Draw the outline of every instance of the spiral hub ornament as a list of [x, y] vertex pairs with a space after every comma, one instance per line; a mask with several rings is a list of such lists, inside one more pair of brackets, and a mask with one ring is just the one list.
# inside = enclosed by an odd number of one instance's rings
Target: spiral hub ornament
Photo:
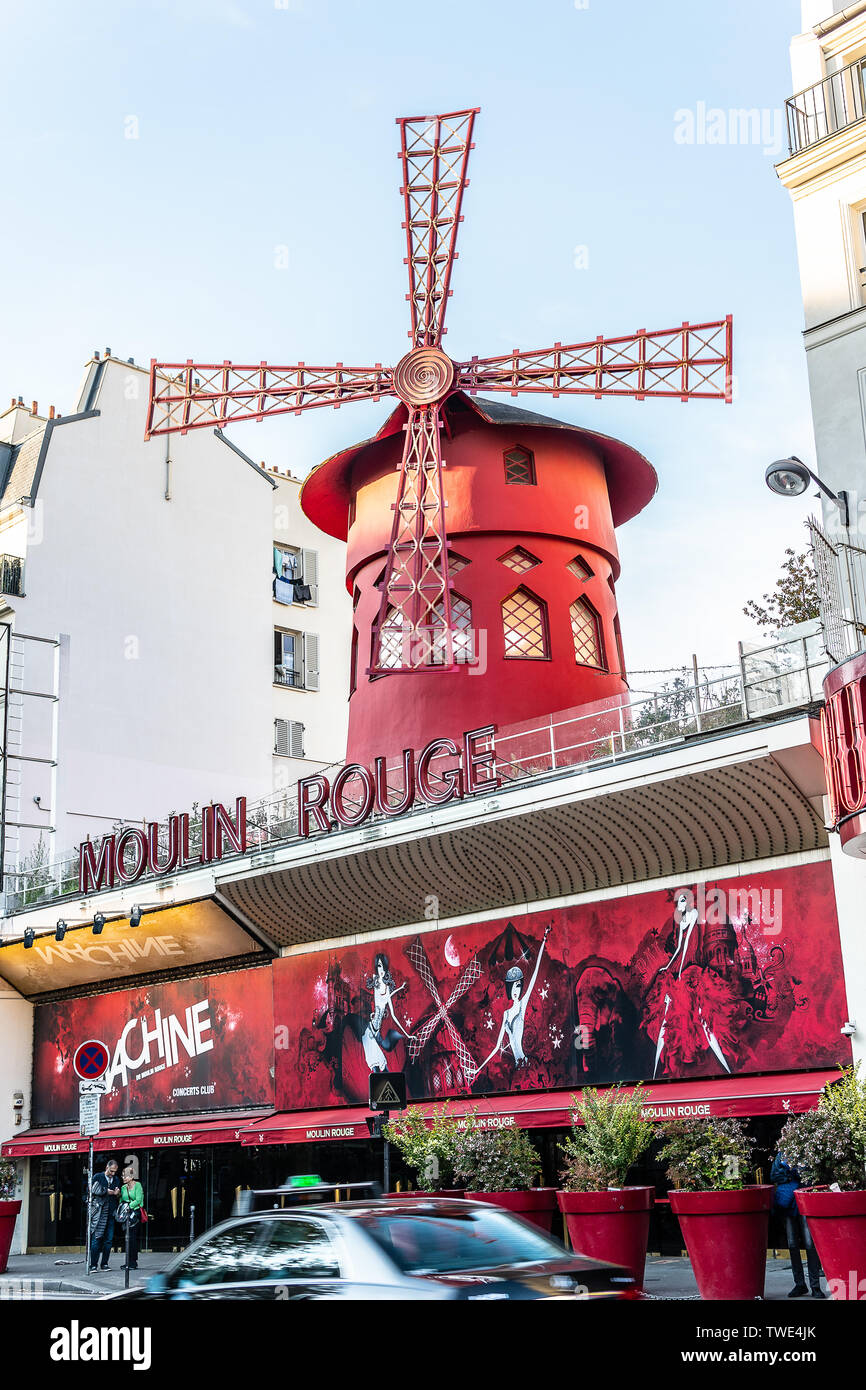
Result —
[[418, 407], [432, 405], [442, 400], [451, 388], [455, 375], [454, 363], [439, 347], [417, 347], [404, 356], [393, 370], [393, 389], [402, 401], [408, 405]]

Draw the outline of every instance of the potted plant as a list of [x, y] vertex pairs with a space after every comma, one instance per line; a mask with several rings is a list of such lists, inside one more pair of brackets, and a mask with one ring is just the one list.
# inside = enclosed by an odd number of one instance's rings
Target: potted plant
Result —
[[546, 1231], [551, 1231], [556, 1204], [555, 1189], [534, 1186], [541, 1174], [541, 1159], [525, 1131], [515, 1126], [488, 1130], [472, 1124], [459, 1134], [454, 1151], [453, 1164], [456, 1179], [465, 1186], [467, 1199], [489, 1202], [517, 1214]]
[[[425, 1111], [416, 1105], [402, 1112], [382, 1130], [385, 1136], [398, 1149], [407, 1165], [415, 1171], [418, 1188], [423, 1192], [462, 1198], [464, 1190], [455, 1186], [453, 1167], [454, 1150], [460, 1131], [461, 1120], [451, 1114], [446, 1103], [439, 1111]], [[466, 1123], [471, 1123], [472, 1115], [466, 1118]]]
[[653, 1140], [653, 1127], [641, 1118], [646, 1092], [639, 1086], [624, 1095], [620, 1084], [602, 1092], [586, 1087], [580, 1101], [572, 1097], [572, 1135], [559, 1146], [564, 1163], [560, 1176], [564, 1188], [556, 1194], [573, 1249], [589, 1256], [625, 1266], [631, 1270], [639, 1287], [643, 1282], [653, 1191], [652, 1186], [626, 1186], [627, 1173]]
[[0, 1275], [6, 1271], [16, 1219], [21, 1208], [21, 1201], [15, 1198], [17, 1187], [17, 1168], [15, 1163], [10, 1160], [0, 1158]]
[[866, 1297], [866, 1080], [861, 1080], [859, 1061], [856, 1067], [843, 1070], [839, 1080], [828, 1085], [821, 1094], [817, 1109], [789, 1118], [781, 1133], [777, 1149], [789, 1166], [798, 1168], [804, 1185], [794, 1193], [799, 1210], [806, 1220], [833, 1299], [844, 1301]]
[[774, 1192], [772, 1184], [750, 1185], [744, 1181], [750, 1170], [754, 1145], [739, 1120], [710, 1118], [675, 1122], [665, 1127], [661, 1160], [666, 1162], [672, 1189], [669, 1194], [672, 1212], [677, 1216], [701, 1296], [708, 1300], [752, 1300], [764, 1296], [769, 1220]]

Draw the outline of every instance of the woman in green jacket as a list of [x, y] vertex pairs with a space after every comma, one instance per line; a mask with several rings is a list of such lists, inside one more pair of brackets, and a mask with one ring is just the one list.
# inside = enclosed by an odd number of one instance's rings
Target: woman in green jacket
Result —
[[144, 1205], [142, 1184], [134, 1177], [134, 1166], [130, 1164], [123, 1169], [122, 1177], [123, 1181], [120, 1192], [120, 1203], [129, 1203], [129, 1217], [127, 1225], [128, 1235], [128, 1242], [126, 1246], [128, 1263], [131, 1270], [137, 1269], [138, 1252], [141, 1222], [141, 1213]]

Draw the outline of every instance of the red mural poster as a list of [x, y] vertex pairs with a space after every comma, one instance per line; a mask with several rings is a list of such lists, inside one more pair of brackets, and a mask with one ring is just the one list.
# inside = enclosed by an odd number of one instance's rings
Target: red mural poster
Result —
[[142, 983], [138, 988], [37, 1006], [35, 1012], [34, 1063], [34, 1124], [56, 1124], [78, 1120], [78, 1081], [71, 1060], [78, 1044], [92, 1037], [107, 1043], [112, 1060], [106, 1079], [110, 1087], [101, 1104], [104, 1118], [203, 1112], [272, 1103], [273, 1025], [271, 972], [266, 967], [160, 984]]
[[838, 1028], [845, 1014], [840, 947], [829, 863], [816, 864], [617, 898], [338, 949], [279, 959], [273, 966], [277, 1108], [287, 1110], [364, 1102], [372, 1070], [404, 1070], [414, 1099], [600, 1084], [823, 1068], [851, 1060]]

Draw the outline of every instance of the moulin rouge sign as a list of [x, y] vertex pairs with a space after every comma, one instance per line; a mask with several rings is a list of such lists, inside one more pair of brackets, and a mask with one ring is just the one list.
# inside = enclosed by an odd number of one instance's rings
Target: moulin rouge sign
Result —
[[[297, 831], [302, 838], [340, 828], [358, 827], [374, 813], [391, 817], [403, 814], [419, 802], [433, 807], [497, 788], [501, 780], [495, 772], [495, 729], [492, 725], [464, 733], [462, 747], [450, 738], [435, 738], [418, 754], [405, 749], [394, 788], [395, 771], [382, 756], [375, 759], [372, 769], [356, 763], [344, 766], [333, 779], [320, 773], [301, 779], [297, 785]], [[133, 883], [146, 873], [157, 876], [220, 861], [226, 853], [245, 853], [248, 846], [247, 799], [239, 797], [233, 815], [219, 802], [203, 808], [195, 834], [189, 813], [173, 814], [166, 823], [152, 822], [143, 827], [127, 827], [96, 842], [87, 840], [79, 846], [79, 889], [82, 894]], [[445, 760], [445, 765], [433, 766], [435, 759]]]

